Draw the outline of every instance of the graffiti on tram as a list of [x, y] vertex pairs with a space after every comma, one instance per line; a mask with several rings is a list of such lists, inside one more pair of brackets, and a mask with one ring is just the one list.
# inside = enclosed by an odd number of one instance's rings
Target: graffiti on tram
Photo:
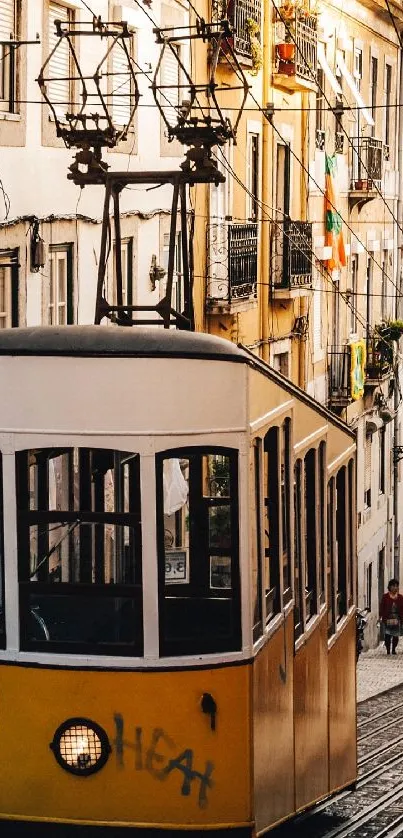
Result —
[[213, 787], [212, 775], [214, 768], [213, 762], [206, 760], [204, 770], [196, 769], [194, 753], [191, 748], [186, 748], [178, 753], [178, 749], [171, 737], [162, 728], [156, 727], [152, 730], [151, 736], [146, 741], [142, 727], [135, 727], [133, 741], [126, 739], [124, 735], [124, 718], [117, 712], [114, 716], [115, 730], [114, 749], [118, 768], [123, 769], [127, 765], [126, 752], [130, 750], [133, 760], [132, 765], [136, 771], [147, 771], [155, 780], [164, 781], [174, 772], [181, 774], [181, 795], [186, 796], [191, 796], [193, 786], [197, 789], [199, 808], [205, 808], [208, 804], [207, 792]]

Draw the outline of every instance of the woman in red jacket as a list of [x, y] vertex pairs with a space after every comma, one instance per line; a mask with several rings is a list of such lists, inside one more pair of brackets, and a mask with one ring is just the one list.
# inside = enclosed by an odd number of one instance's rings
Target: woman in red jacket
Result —
[[403, 626], [403, 597], [399, 592], [399, 582], [395, 579], [391, 579], [388, 584], [388, 591], [383, 596], [380, 605], [380, 617], [384, 626], [385, 636], [385, 644], [388, 656], [392, 646], [392, 655], [396, 655], [396, 648], [398, 644], [401, 624]]

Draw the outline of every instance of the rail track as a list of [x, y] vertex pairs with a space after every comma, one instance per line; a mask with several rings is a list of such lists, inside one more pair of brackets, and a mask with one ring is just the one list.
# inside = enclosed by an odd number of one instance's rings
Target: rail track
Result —
[[403, 685], [366, 701], [359, 707], [357, 728], [358, 758], [358, 778], [355, 788], [346, 790], [326, 800], [274, 830], [271, 834], [274, 838], [397, 838], [403, 835]]

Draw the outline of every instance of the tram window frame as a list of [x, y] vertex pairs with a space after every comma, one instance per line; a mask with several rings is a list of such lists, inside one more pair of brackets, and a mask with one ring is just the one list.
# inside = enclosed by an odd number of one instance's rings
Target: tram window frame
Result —
[[286, 418], [283, 423], [281, 429], [280, 485], [281, 530], [281, 566], [282, 576], [283, 606], [290, 602], [293, 596], [292, 573], [292, 558], [291, 535], [292, 531], [291, 522], [291, 418]]
[[335, 547], [337, 567], [336, 610], [336, 621], [339, 622], [342, 618], [346, 616], [348, 609], [348, 594], [347, 590], [348, 586], [348, 560], [347, 556], [348, 548], [348, 539], [346, 507], [347, 497], [347, 470], [346, 466], [341, 466], [337, 472], [335, 480]]
[[318, 580], [319, 606], [326, 604], [326, 571], [325, 566], [326, 544], [326, 511], [325, 513], [326, 503], [325, 495], [326, 489], [326, 482], [325, 478], [326, 470], [326, 445], [325, 441], [321, 441], [319, 445], [318, 454], [318, 490], [319, 494], [318, 513], [318, 543], [319, 547]]
[[348, 607], [351, 608], [353, 606], [355, 597], [355, 536], [356, 530], [355, 525], [355, 517], [356, 479], [355, 462], [351, 457], [347, 465], [348, 474], [347, 477], [348, 482], [347, 487], [347, 502], [348, 524], [349, 544], [348, 569], [347, 567], [348, 577]]
[[304, 606], [303, 583], [303, 567], [304, 559], [303, 555], [304, 535], [303, 504], [302, 460], [299, 458], [295, 461], [294, 468], [294, 639], [296, 640], [304, 633]]
[[[18, 559], [21, 649], [31, 651], [96, 655], [143, 656], [142, 542], [141, 531], [140, 460], [138, 453], [105, 448], [69, 447], [65, 446], [22, 450], [16, 453]], [[59, 529], [62, 536], [60, 540], [50, 533]], [[58, 474], [55, 469], [55, 458], [60, 458]], [[32, 570], [32, 563], [35, 558], [38, 564]], [[54, 478], [54, 488], [50, 479], [51, 471]]]
[[317, 456], [315, 447], [306, 452], [304, 459], [304, 500], [305, 508], [304, 512], [305, 534], [305, 625], [318, 613], [317, 595], [318, 583], [318, 551], [317, 496]]
[[336, 629], [336, 605], [335, 592], [336, 588], [335, 581], [335, 522], [335, 480], [333, 476], [328, 480], [327, 487], [327, 590], [328, 612], [328, 638], [332, 637], [335, 633]]
[[265, 537], [264, 552], [265, 565], [264, 570], [264, 582], [265, 616], [266, 625], [281, 611], [280, 568], [280, 533], [281, 529], [280, 506], [280, 454], [279, 435], [280, 429], [276, 426], [272, 426], [265, 435], [263, 444], [264, 460], [263, 472], [264, 476], [264, 533]]
[[[259, 437], [253, 440], [251, 466], [252, 464], [252, 485], [254, 496], [254, 519], [252, 527], [251, 544], [251, 551], [252, 561], [251, 565], [252, 575], [252, 624], [253, 642], [259, 641], [263, 634], [263, 599], [262, 568], [263, 564], [262, 559], [262, 523], [261, 519], [262, 509], [261, 505], [262, 459], [262, 441]], [[256, 579], [255, 576], [254, 560], [256, 565]]]
[[[216, 446], [189, 446], [182, 448], [169, 449], [156, 454], [156, 506], [158, 574], [159, 632], [159, 657], [179, 657], [187, 655], [240, 651], [242, 647], [240, 558], [239, 553], [239, 510], [238, 487], [239, 452], [235, 449]], [[184, 545], [189, 557], [186, 579], [166, 583], [166, 569], [163, 461], [177, 459], [183, 464], [188, 460], [189, 476], [188, 488], [189, 494], [188, 548]], [[205, 494], [203, 487], [203, 458], [216, 455], [229, 459], [229, 496]], [[228, 506], [229, 512], [229, 544], [222, 548], [211, 543], [209, 530], [210, 508]], [[230, 558], [231, 586], [215, 587], [211, 582], [212, 559], [218, 557]], [[198, 632], [191, 633], [196, 613], [205, 621], [198, 625]], [[207, 554], [209, 562], [202, 564]]]
[[1, 516], [0, 523], [0, 648], [2, 649], [6, 648], [6, 637], [5, 614], [5, 572], [4, 549], [4, 507], [3, 484], [3, 457], [0, 451], [0, 512]]

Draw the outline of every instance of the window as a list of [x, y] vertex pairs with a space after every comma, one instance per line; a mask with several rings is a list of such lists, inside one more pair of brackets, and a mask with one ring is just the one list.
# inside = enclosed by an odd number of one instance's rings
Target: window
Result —
[[388, 316], [388, 273], [388, 251], [383, 250], [382, 267], [382, 276], [381, 299], [381, 316], [383, 320], [386, 320]]
[[[120, 42], [116, 42], [112, 50], [112, 78], [111, 82], [112, 102], [112, 120], [115, 125], [121, 127], [127, 126], [129, 121], [134, 104], [134, 94], [132, 77], [129, 72], [127, 55]], [[126, 38], [125, 42], [130, 58], [135, 58], [134, 35], [130, 40]]]
[[260, 155], [259, 146], [259, 134], [253, 133], [248, 133], [248, 150], [247, 154], [248, 174], [248, 186], [249, 194], [248, 217], [250, 221], [257, 221], [259, 216], [259, 159]]
[[18, 308], [19, 304], [18, 295], [18, 277], [19, 279], [18, 249], [6, 251], [0, 251], [0, 328], [5, 328], [14, 327], [19, 325], [19, 317]]
[[348, 485], [347, 508], [348, 544], [348, 553], [347, 557], [348, 571], [348, 581], [349, 585], [348, 592], [348, 606], [351, 607], [354, 601], [355, 581], [355, 567], [356, 563], [355, 556], [355, 545], [356, 527], [355, 504], [356, 493], [355, 482], [355, 469], [354, 460], [350, 459], [348, 465]]
[[279, 372], [286, 377], [290, 376], [289, 375], [289, 352], [281, 352], [273, 355], [273, 369]]
[[313, 291], [313, 344], [314, 352], [320, 352], [322, 348], [322, 328], [323, 324], [322, 321], [322, 281], [320, 275], [317, 273], [315, 285]]
[[325, 105], [326, 105], [322, 91], [324, 90], [325, 78], [323, 68], [318, 66], [317, 71], [316, 109], [315, 112], [316, 144], [316, 148], [321, 151], [325, 151]]
[[385, 467], [386, 441], [386, 429], [384, 425], [379, 430], [379, 493], [384, 495], [385, 491], [385, 478], [386, 474]]
[[365, 448], [364, 471], [364, 505], [367, 509], [371, 507], [371, 475], [372, 467], [371, 462], [372, 440], [372, 436], [367, 434], [365, 441]]
[[321, 442], [319, 446], [318, 457], [318, 537], [319, 553], [318, 576], [318, 589], [320, 606], [325, 603], [325, 556], [326, 552], [325, 533], [325, 502], [326, 504], [325, 491], [326, 459], [326, 442]]
[[[122, 281], [122, 301], [123, 305], [133, 305], [133, 238], [125, 238], [121, 240], [121, 259]], [[118, 304], [117, 297], [116, 274], [116, 246], [114, 242], [113, 276], [113, 292], [112, 297], [114, 305]]]
[[335, 592], [335, 574], [334, 553], [335, 531], [335, 481], [332, 477], [328, 482], [327, 491], [327, 587], [328, 609], [328, 637], [330, 637], [335, 633], [336, 627]]
[[47, 316], [46, 321], [48, 325], [68, 325], [74, 323], [73, 304], [73, 245], [52, 245], [49, 249], [49, 281], [47, 307]]
[[[17, 85], [18, 53], [15, 47], [2, 43], [0, 46], [0, 110], [12, 113], [16, 112]], [[1, 0], [0, 5], [0, 40], [3, 41], [15, 40], [18, 36], [18, 8], [16, 0]]]
[[392, 128], [391, 121], [391, 100], [392, 78], [392, 66], [385, 63], [384, 97], [385, 111], [384, 125], [385, 125], [384, 143], [387, 148], [387, 155], [389, 160], [392, 133], [391, 128]]
[[347, 551], [348, 543], [347, 539], [346, 500], [346, 467], [344, 466], [338, 470], [336, 478], [336, 526], [335, 530], [336, 546], [337, 576], [337, 620], [341, 619], [347, 612]]
[[302, 516], [303, 510], [303, 503], [302, 492], [303, 488], [302, 479], [302, 462], [299, 458], [295, 463], [294, 470], [294, 628], [295, 640], [304, 632], [303, 601], [304, 592], [303, 587], [303, 520]]
[[241, 648], [240, 578], [239, 574], [237, 452], [226, 449], [207, 451], [181, 449], [157, 455], [157, 519], [159, 575], [160, 654], [164, 656], [234, 651]]
[[63, 38], [60, 43], [57, 35], [55, 21], [59, 20], [63, 26], [70, 26], [74, 21], [74, 12], [65, 6], [52, 0], [49, 4], [49, 54], [58, 43], [58, 47], [48, 63], [48, 75], [50, 80], [47, 84], [47, 92], [50, 100], [54, 106], [58, 118], [62, 119], [71, 109], [71, 105], [74, 99], [74, 84], [71, 77], [77, 74], [76, 68], [73, 64], [67, 38]]
[[168, 123], [172, 127], [176, 126], [179, 114], [178, 109], [180, 103], [182, 99], [186, 98], [186, 90], [181, 88], [182, 80], [182, 70], [179, 62], [182, 60], [181, 51], [181, 46], [175, 42], [171, 42], [166, 47], [162, 60], [161, 69], [161, 82], [162, 89], [160, 95], [160, 103]]
[[378, 583], [378, 608], [385, 590], [385, 547], [382, 547], [378, 553], [378, 573], [377, 577]]
[[72, 448], [56, 449], [29, 449], [17, 454], [17, 497], [21, 648], [28, 650], [105, 654], [139, 655], [143, 654], [140, 482], [139, 456], [135, 453], [100, 449]]
[[351, 258], [351, 292], [349, 296], [350, 302], [350, 329], [352, 333], [355, 333], [357, 328], [357, 311], [358, 289], [358, 255], [353, 255]]
[[376, 56], [371, 56], [370, 71], [370, 95], [371, 113], [374, 124], [371, 129], [372, 136], [376, 135], [377, 107], [377, 91], [378, 69], [378, 60]]
[[253, 624], [253, 640], [256, 641], [262, 636], [263, 630], [262, 597], [262, 543], [261, 520], [261, 440], [255, 439], [253, 447], [253, 459], [252, 461], [254, 493], [254, 508], [251, 519], [252, 529], [251, 549], [252, 565], [252, 602]]
[[305, 578], [304, 582], [305, 590], [305, 598], [306, 620], [308, 620], [317, 613], [317, 497], [316, 484], [317, 480], [316, 463], [316, 453], [315, 449], [310, 449], [305, 456], [304, 461], [304, 497], [305, 513], [304, 517], [305, 529]]
[[[179, 231], [175, 235], [174, 254], [174, 264], [173, 279], [171, 303], [172, 307], [180, 314], [183, 310], [185, 305], [184, 294], [184, 285], [182, 269], [182, 247], [181, 232]], [[170, 234], [164, 234], [163, 243], [163, 264], [167, 272], [168, 270]], [[162, 296], [166, 293], [167, 276], [166, 275], [165, 282], [161, 288], [164, 287], [164, 292]]]
[[275, 614], [279, 613], [281, 607], [280, 586], [280, 570], [279, 549], [280, 527], [280, 486], [279, 463], [279, 429], [275, 427], [269, 430], [264, 439], [264, 528], [265, 532], [264, 549], [265, 563], [264, 580], [266, 623], [270, 621]]
[[281, 519], [282, 562], [283, 605], [292, 598], [291, 565], [291, 527], [290, 522], [291, 500], [290, 460], [291, 454], [291, 419], [286, 419], [283, 424], [280, 432], [281, 438], [280, 483]]
[[372, 327], [372, 315], [373, 305], [372, 301], [373, 297], [373, 259], [371, 255], [367, 258], [366, 281], [366, 328], [367, 342], [370, 340]]
[[5, 648], [6, 643], [5, 622], [4, 584], [4, 545], [3, 522], [3, 517], [4, 513], [3, 506], [3, 480], [2, 457], [0, 452], [0, 648]]

